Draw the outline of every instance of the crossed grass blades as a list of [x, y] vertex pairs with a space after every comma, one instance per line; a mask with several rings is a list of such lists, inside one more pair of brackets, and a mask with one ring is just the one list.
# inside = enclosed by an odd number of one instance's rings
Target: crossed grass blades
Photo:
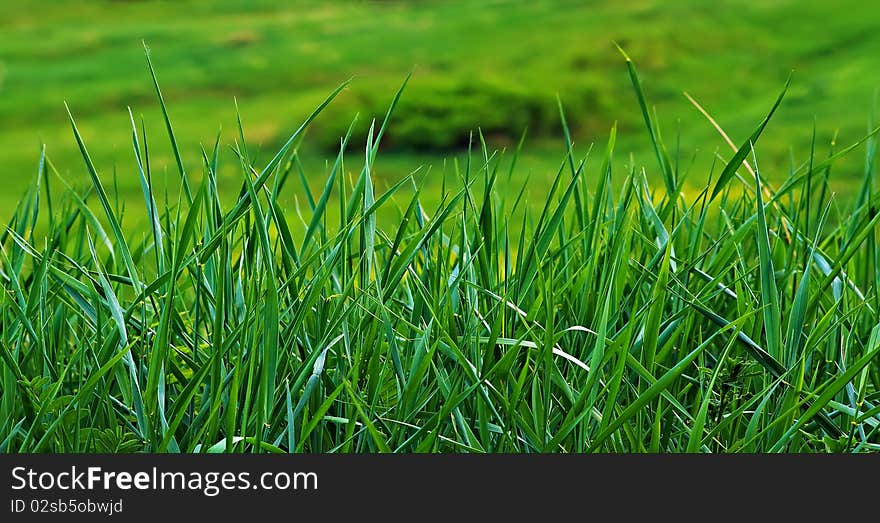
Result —
[[[373, 181], [374, 161], [402, 88], [381, 124], [371, 126], [365, 146], [343, 138], [320, 195], [311, 193], [297, 162], [297, 147], [307, 127], [346, 85], [334, 90], [267, 163], [253, 161], [240, 122], [233, 154], [241, 169], [241, 189], [232, 206], [222, 206], [217, 184], [220, 138], [196, 160], [183, 160], [151, 63], [150, 67], [182, 187], [177, 202], [154, 191], [148, 138], [132, 116], [132, 162], [118, 175], [139, 177], [143, 190], [142, 229], [123, 226], [124, 212], [108, 192], [71, 115], [70, 122], [93, 186], [86, 192], [55, 188], [61, 179], [43, 150], [32, 189], [2, 233], [0, 330], [0, 450], [7, 452], [815, 452], [863, 452], [880, 450], [880, 326], [878, 319], [878, 196], [874, 188], [875, 130], [857, 144], [793, 163], [785, 182], [774, 188], [761, 176], [753, 149], [782, 95], [752, 135], [737, 148], [707, 114], [734, 153], [718, 162], [695, 198], [682, 192], [687, 177], [676, 150], [667, 149], [632, 62], [625, 58], [663, 182], [662, 191], [651, 190], [644, 169], [614, 161], [615, 128], [603, 152], [577, 156], [560, 105], [566, 152], [539, 214], [524, 209], [524, 198], [538, 196], [539, 188], [508, 188], [519, 149], [508, 155], [490, 151], [480, 134], [433, 209], [422, 206], [417, 172], [378, 194]], [[851, 208], [838, 209], [827, 186], [835, 160], [865, 143], [867, 152], [862, 188]], [[309, 209], [281, 209], [279, 194], [296, 190]], [[390, 228], [376, 217], [380, 208], [397, 214]]]

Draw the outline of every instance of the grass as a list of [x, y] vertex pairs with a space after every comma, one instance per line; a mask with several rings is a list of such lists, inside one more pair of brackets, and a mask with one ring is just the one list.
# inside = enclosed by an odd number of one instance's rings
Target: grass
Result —
[[[356, 113], [362, 114], [352, 140], [364, 143], [371, 118], [382, 118], [388, 95], [410, 71], [414, 73], [393, 127], [387, 132], [373, 180], [383, 191], [422, 163], [435, 174], [421, 183], [425, 205], [439, 204], [439, 172], [453, 176], [452, 160], [464, 161], [470, 131], [481, 125], [491, 148], [514, 148], [528, 125], [527, 145], [515, 175], [549, 187], [561, 152], [555, 94], [559, 94], [568, 110], [572, 139], [578, 147], [601, 147], [608, 129], [616, 122], [622, 161], [632, 152], [638, 164], [651, 161], [655, 153], [642, 130], [642, 112], [631, 101], [628, 80], [612, 42], [620, 42], [639, 63], [649, 97], [663, 118], [657, 125], [672, 144], [680, 133], [682, 167], [708, 173], [715, 152], [727, 147], [681, 92], [685, 90], [708, 109], [739, 145], [752, 131], [793, 69], [793, 86], [762, 138], [761, 159], [767, 178], [779, 184], [785, 177], [792, 157], [809, 155], [811, 127], [816, 121], [818, 143], [850, 143], [862, 136], [878, 81], [875, 64], [880, 47], [880, 9], [866, 9], [861, 1], [700, 2], [643, 0], [635, 2], [511, 1], [280, 2], [233, 0], [205, 2], [58, 0], [47, 10], [44, 3], [27, 0], [4, 6], [0, 29], [0, 146], [2, 150], [0, 221], [6, 222], [28, 186], [42, 145], [66, 179], [79, 186], [91, 183], [70, 135], [63, 103], [66, 99], [89, 142], [91, 157], [100, 172], [125, 171], [130, 132], [126, 106], [131, 106], [138, 121], [142, 113], [150, 135], [164, 132], [163, 118], [145, 73], [140, 40], [152, 41], [186, 169], [199, 170], [200, 145], [213, 145], [219, 127], [236, 129], [235, 96], [244, 114], [252, 160], [265, 162], [327, 92], [350, 77], [356, 79], [312, 127], [300, 152], [313, 192], [321, 191], [324, 162], [333, 162], [338, 142]], [[171, 148], [159, 142], [151, 150], [156, 191], [177, 190], [177, 164]], [[829, 183], [841, 196], [852, 197], [859, 191], [861, 158], [844, 158]], [[221, 162], [217, 176], [226, 204], [234, 203], [239, 182], [236, 161]], [[141, 185], [133, 174], [118, 177], [119, 199], [130, 206], [140, 204]], [[703, 175], [683, 188], [696, 195], [705, 180]]]
[[[567, 151], [539, 202], [534, 191], [498, 189], [512, 183], [520, 150], [493, 151], [477, 133], [465, 158], [442, 183], [437, 204], [426, 205], [416, 176], [404, 176], [385, 190], [378, 189], [373, 176], [382, 140], [393, 132], [399, 91], [382, 120], [369, 121], [364, 141], [346, 135], [317, 192], [298, 171], [295, 150], [346, 85], [333, 90], [267, 160], [256, 162], [243, 126], [234, 131], [239, 188], [230, 196], [219, 191], [220, 138], [196, 160], [184, 157], [170, 119], [164, 125], [180, 190], [157, 192], [152, 152], [159, 140], [131, 116], [129, 166], [142, 190], [138, 210], [116, 199], [117, 177], [99, 170], [90, 155], [90, 137], [71, 113], [68, 120], [92, 187], [86, 193], [65, 187], [54, 165], [41, 156], [31, 189], [0, 237], [0, 451], [15, 452], [868, 452], [880, 450], [880, 351], [877, 190], [874, 175], [875, 135], [826, 154], [815, 147], [776, 185], [760, 169], [761, 120], [748, 140], [723, 154], [694, 198], [679, 190], [689, 180], [678, 150], [664, 142], [635, 67], [627, 58], [635, 104], [640, 107], [656, 162], [624, 167], [615, 156], [617, 128], [611, 128], [605, 147], [583, 152], [573, 145], [562, 104], [559, 108]], [[866, 151], [861, 189], [849, 207], [835, 202], [828, 183], [837, 161], [859, 147]], [[303, 203], [293, 208], [278, 204], [281, 191], [298, 191]], [[163, 115], [168, 113], [158, 83], [154, 84]], [[36, 231], [42, 216], [48, 223], [45, 235]], [[663, 183], [652, 187], [647, 172]]]

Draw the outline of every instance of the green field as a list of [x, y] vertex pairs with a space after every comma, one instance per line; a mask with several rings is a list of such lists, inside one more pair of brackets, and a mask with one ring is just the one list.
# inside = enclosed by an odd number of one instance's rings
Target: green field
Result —
[[[382, 115], [393, 93], [410, 71], [414, 73], [376, 169], [377, 182], [385, 186], [422, 165], [428, 200], [435, 201], [441, 179], [467, 143], [469, 133], [481, 127], [492, 146], [509, 147], [529, 127], [521, 172], [542, 187], [555, 174], [562, 149], [555, 95], [565, 103], [579, 153], [602, 141], [614, 122], [619, 122], [621, 155], [633, 154], [638, 166], [651, 161], [650, 147], [615, 40], [640, 64], [650, 101], [656, 105], [664, 135], [671, 144], [680, 132], [682, 168], [692, 165], [692, 180], [702, 184], [717, 151], [729, 156], [726, 144], [681, 93], [692, 93], [739, 144], [763, 116], [792, 70], [793, 86], [761, 142], [762, 163], [771, 181], [785, 178], [792, 158], [805, 161], [815, 120], [818, 146], [823, 153], [837, 132], [839, 145], [855, 141], [865, 133], [874, 93], [880, 82], [874, 66], [880, 47], [880, 9], [865, 9], [862, 2], [623, 2], [323, 2], [226, 2], [53, 2], [51, 10], [36, 2], [8, 3], [0, 20], [0, 140], [2, 151], [0, 217], [4, 222], [35, 174], [41, 144], [64, 179], [82, 188], [87, 180], [62, 104], [67, 100], [103, 177], [117, 172], [120, 198], [133, 202], [141, 190], [130, 165], [131, 152], [127, 106], [143, 118], [156, 140], [151, 149], [159, 183], [165, 167], [176, 181], [171, 149], [160, 133], [163, 125], [144, 60], [142, 39], [150, 46], [189, 171], [200, 173], [199, 144], [211, 147], [222, 125], [224, 146], [236, 139], [234, 97], [242, 111], [246, 136], [257, 158], [274, 150], [322, 97], [344, 80], [355, 77], [350, 87], [310, 130], [301, 150], [307, 176], [316, 189], [322, 185], [323, 162], [331, 157], [355, 113], [361, 113], [354, 143], [360, 148], [371, 118]], [[861, 172], [861, 159], [854, 156], [832, 173], [831, 186], [847, 195]], [[229, 163], [220, 175], [220, 184], [238, 185], [238, 173]]]
[[[473, 3], [408, 2], [304, 4], [277, 11], [244, 3], [208, 8], [208, 3], [114, 2], [42, 9], [12, 6], [3, 22], [0, 154], [4, 158], [3, 227], [0, 236], [0, 452], [313, 452], [880, 452], [880, 196], [875, 169], [878, 133], [872, 108], [878, 77], [871, 64], [878, 46], [870, 8], [793, 3], [759, 7], [720, 3], [704, 9], [685, 4]], [[682, 93], [689, 91], [712, 116], [704, 116]]]

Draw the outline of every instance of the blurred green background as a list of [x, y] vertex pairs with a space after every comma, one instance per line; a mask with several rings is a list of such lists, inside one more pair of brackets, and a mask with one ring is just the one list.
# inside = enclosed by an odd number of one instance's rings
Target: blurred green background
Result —
[[[141, 40], [148, 42], [189, 172], [201, 176], [200, 143], [210, 149], [221, 126], [225, 151], [221, 183], [234, 198], [241, 176], [228, 146], [236, 139], [234, 97], [240, 106], [249, 149], [265, 161], [332, 88], [352, 76], [355, 81], [311, 127], [301, 151], [309, 180], [317, 189], [341, 136], [356, 113], [360, 113], [357, 141], [351, 145], [347, 168], [356, 171], [370, 119], [381, 116], [407, 72], [414, 71], [375, 168], [378, 183], [387, 185], [423, 165], [418, 175], [431, 199], [464, 150], [470, 131], [481, 127], [492, 147], [514, 147], [523, 129], [529, 127], [525, 153], [513, 185], [527, 178], [543, 194], [565, 153], [555, 101], [557, 93], [564, 103], [580, 155], [594, 143], [600, 151], [614, 121], [620, 126], [617, 173], [623, 174], [630, 159], [656, 173], [648, 139], [624, 63], [613, 42], [618, 42], [637, 63], [648, 98], [656, 105], [666, 142], [679, 143], [682, 169], [691, 168], [690, 188], [705, 183], [715, 153], [731, 154], [718, 135], [681, 93], [690, 92], [739, 144], [765, 115], [791, 71], [795, 71], [792, 88], [758, 145], [758, 162], [771, 180], [784, 178], [792, 163], [807, 160], [814, 121], [822, 156], [836, 133], [841, 147], [865, 135], [879, 78], [880, 9], [862, 1], [663, 2], [650, 0], [621, 2], [513, 1], [450, 2], [430, 1], [337, 2], [181, 1], [82, 1], [1, 2], [0, 29], [0, 217], [5, 221], [35, 175], [41, 143], [68, 184], [84, 188], [87, 176], [62, 105], [67, 100], [103, 179], [110, 180], [115, 169], [120, 199], [139, 203], [140, 191], [132, 157], [127, 106], [146, 120], [155, 174], [176, 189], [178, 179], [146, 65]], [[861, 150], [834, 168], [831, 185], [845, 197], [861, 177], [864, 162]], [[293, 184], [285, 198], [298, 199]]]

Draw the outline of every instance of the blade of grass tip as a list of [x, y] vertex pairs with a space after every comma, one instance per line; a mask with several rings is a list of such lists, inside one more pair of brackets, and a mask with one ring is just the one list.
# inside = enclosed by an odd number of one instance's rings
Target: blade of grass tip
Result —
[[[29, 230], [30, 229], [28, 238], [32, 240], [37, 226], [37, 222], [39, 217], [40, 203], [41, 183], [44, 177], [45, 165], [45, 151], [46, 149], [45, 144], [41, 146], [38, 164], [38, 168], [36, 173], [34, 182], [32, 185], [33, 188], [32, 211], [30, 218]], [[49, 217], [51, 220], [51, 213]]]
[[140, 280], [125, 237], [122, 232], [120, 224], [112, 207], [93, 163], [77, 127], [69, 107], [65, 101], [65, 106], [74, 135], [93, 185], [106, 215], [124, 264], [135, 289], [138, 293], [144, 288]]
[[668, 195], [673, 199], [677, 192], [676, 183], [671, 163], [666, 150], [659, 135], [659, 131], [651, 116], [638, 74], [633, 62], [626, 52], [616, 43], [615, 44], [618, 50], [624, 57], [627, 67], [638, 101], [659, 164]]
[[[566, 153], [572, 177], [577, 175], [574, 157], [573, 145], [570, 132], [561, 99], [558, 94], [556, 98], [560, 119], [563, 129], [563, 133], [566, 144]], [[575, 202], [576, 216], [579, 221], [578, 225], [581, 230], [584, 226], [583, 221], [584, 214], [583, 209], [583, 204], [581, 200], [581, 195], [579, 191], [575, 191], [574, 198]]]
[[156, 205], [151, 185], [147, 179], [141, 155], [137, 129], [130, 106], [128, 109], [132, 130], [132, 141], [135, 153], [135, 158], [140, 182], [145, 203], [147, 207], [154, 246], [157, 250], [157, 260], [159, 272], [163, 272], [164, 255], [163, 236]]
[[247, 185], [247, 189], [251, 196], [252, 207], [256, 221], [256, 226], [261, 248], [264, 254], [265, 266], [267, 273], [265, 278], [266, 284], [264, 303], [264, 345], [262, 375], [262, 388], [264, 396], [263, 413], [265, 419], [269, 419], [275, 399], [275, 387], [279, 342], [279, 304], [278, 283], [273, 260], [275, 256], [270, 245], [267, 225], [252, 181], [247, 173], [243, 176]]
[[775, 112], [781, 103], [792, 81], [792, 77], [790, 74], [782, 90], [767, 115], [748, 139], [740, 147], [731, 159], [727, 164], [717, 180], [710, 197], [711, 202], [718, 196], [733, 177], [737, 170], [746, 159], [754, 144], [756, 143]]
[[49, 169], [47, 164], [49, 163], [48, 157], [46, 155], [46, 147], [44, 143], [41, 149], [41, 176], [43, 177], [45, 190], [47, 210], [49, 226], [49, 230], [53, 230], [54, 226], [55, 214], [53, 208], [53, 202], [50, 187]]
[[374, 129], [375, 122], [373, 122], [369, 128], [366, 147], [364, 171], [364, 183], [363, 206], [362, 211], [365, 216], [362, 232], [362, 240], [364, 251], [363, 257], [365, 265], [363, 269], [362, 279], [362, 287], [366, 288], [372, 275], [373, 269], [376, 229], [376, 216], [374, 212], [367, 214], [375, 202], [371, 172]]
[[[211, 226], [216, 226], [222, 215], [222, 210], [221, 206], [217, 179], [218, 173], [220, 142], [222, 131], [222, 127], [218, 131], [213, 147], [211, 159], [209, 164], [205, 163], [208, 167], [211, 179], [211, 193], [213, 206], [211, 210], [213, 211], [213, 216], [215, 223]], [[207, 154], [205, 158], [207, 161]]]
[[775, 278], [775, 272], [769, 240], [768, 226], [766, 220], [765, 209], [761, 189], [761, 183], [755, 158], [755, 175], [758, 227], [756, 231], [758, 248], [761, 283], [761, 292], [763, 308], [764, 328], [767, 341], [768, 352], [777, 360], [784, 360], [783, 348], [781, 341], [781, 315], [778, 291]]
[[155, 90], [163, 116], [172, 149], [187, 200], [191, 204], [193, 198], [179, 149], [165, 103], [151, 59], [151, 51], [144, 40], [143, 45], [148, 66]]
[[[816, 120], [814, 116], [810, 145], [810, 152], [809, 167], [806, 176], [807, 177], [806, 188], [802, 196], [802, 200], [804, 209], [804, 218], [805, 222], [804, 229], [804, 236], [809, 237], [811, 233], [811, 202], [813, 198], [813, 192], [812, 181], [815, 170], [813, 166], [815, 158], [816, 130]], [[805, 242], [804, 249], [807, 247]]]
[[809, 302], [810, 292], [810, 273], [817, 246], [819, 242], [818, 234], [822, 229], [823, 224], [827, 215], [828, 209], [826, 208], [818, 223], [817, 236], [806, 259], [803, 274], [796, 290], [789, 317], [785, 345], [785, 365], [790, 368], [799, 358], [799, 353], [806, 335], [804, 328], [804, 323]]
[[[856, 206], [860, 206], [868, 202], [874, 189], [874, 166], [877, 147], [877, 143], [873, 136], [867, 140], [863, 176], [863, 182], [856, 201]], [[877, 109], [876, 104], [876, 97], [872, 105], [872, 109], [869, 115], [868, 132], [874, 126], [875, 114]]]
[[[286, 155], [292, 145], [295, 143], [305, 130], [330, 103], [350, 84], [350, 80], [347, 80], [334, 89], [322, 102], [291, 135], [278, 151], [259, 173], [258, 178], [253, 182], [255, 189], [260, 190], [272, 172]], [[228, 215], [236, 217], [239, 213], [243, 213], [246, 206], [249, 202], [249, 195], [245, 194]]]
[[411, 70], [407, 75], [401, 85], [396, 92], [389, 107], [386, 112], [385, 116], [379, 130], [376, 134], [370, 153], [370, 162], [372, 163], [375, 159], [382, 138], [385, 132], [393, 114], [406, 87], [412, 76], [413, 72]]
[[246, 163], [250, 164], [251, 158], [247, 146], [247, 142], [244, 133], [242, 120], [237, 99], [237, 97], [233, 97], [234, 106], [236, 115], [236, 123], [240, 142], [237, 146], [245, 159]]
[[610, 129], [608, 138], [599, 175], [596, 181], [596, 187], [593, 199], [593, 206], [591, 210], [589, 227], [587, 229], [586, 246], [590, 249], [595, 249], [595, 241], [599, 238], [600, 215], [605, 209], [606, 191], [610, 184], [612, 173], [612, 167], [614, 148], [616, 144], [617, 128], [617, 123], [615, 122]]
[[509, 168], [508, 167], [507, 181], [510, 182], [516, 169], [516, 166], [520, 157], [527, 135], [527, 128], [524, 128], [522, 132], [519, 140], [512, 156], [511, 162]]
[[[143, 147], [143, 167], [145, 171], [147, 186], [150, 192], [153, 196], [153, 207], [156, 212], [157, 220], [159, 223], [159, 231], [162, 231], [161, 222], [158, 217], [159, 215], [155, 197], [150, 158], [150, 152], [145, 120], [141, 114], [140, 123], [140, 128]], [[160, 273], [165, 273], [165, 268], [168, 261], [165, 255], [165, 246], [163, 241], [156, 248], [156, 255], [157, 265]], [[162, 238], [164, 241], [164, 234]]]
[[25, 383], [26, 379], [17, 360], [10, 349], [5, 344], [1, 338], [0, 340], [0, 359], [13, 374], [17, 384]]
[[[418, 205], [418, 199], [422, 188], [412, 183], [413, 191], [413, 195], [408, 206], [404, 212], [393, 241], [389, 250], [389, 257], [385, 264], [385, 269], [382, 275], [381, 282], [387, 282], [393, 264], [391, 262], [395, 254], [399, 254], [402, 242], [405, 236], [410, 230], [408, 226], [410, 221], [410, 216], [419, 212]], [[419, 227], [423, 227], [422, 223]]]
[[[406, 77], [400, 87], [395, 94], [378, 131], [370, 142], [367, 161], [358, 178], [354, 186], [346, 207], [344, 214], [351, 216], [359, 204], [362, 203], [361, 197], [366, 177], [365, 171], [368, 165], [371, 167], [374, 162], [383, 136], [405, 88], [412, 75], [411, 71]], [[371, 128], [375, 125], [375, 120], [372, 121]]]
[[385, 291], [386, 295], [392, 295], [400, 281], [418, 252], [447, 220], [447, 219], [457, 205], [460, 199], [464, 198], [464, 190], [460, 190], [447, 202], [442, 202], [438, 211], [426, 225], [422, 232], [419, 236], [408, 243], [406, 248], [394, 260], [394, 266], [390, 272], [390, 276], [386, 283]]
[[[328, 353], [333, 346], [344, 338], [344, 334], [340, 334], [332, 340], [322, 349], [318, 353], [316, 357], [302, 393], [295, 407], [289, 410], [289, 416], [295, 428], [297, 421], [304, 410], [315, 390], [318, 386], [324, 371], [325, 363]], [[305, 431], [300, 438], [300, 446], [304, 445]], [[293, 387], [298, 387], [301, 382], [298, 378]], [[288, 390], [292, 389], [289, 385]]]
[[[724, 130], [710, 114], [689, 94], [685, 91], [684, 95], [708, 121], [735, 153], [737, 152], [737, 147]], [[780, 193], [772, 194], [766, 185], [762, 185], [764, 192], [768, 204], [775, 203]], [[745, 158], [742, 164], [753, 178], [756, 174]], [[785, 227], [784, 232], [786, 236], [786, 241], [791, 241], [788, 229]], [[711, 185], [711, 180], [709, 180], [707, 188]], [[713, 160], [713, 172], [714, 170], [714, 158]], [[785, 220], [785, 216], [781, 219]], [[809, 203], [809, 199], [806, 201]]]

